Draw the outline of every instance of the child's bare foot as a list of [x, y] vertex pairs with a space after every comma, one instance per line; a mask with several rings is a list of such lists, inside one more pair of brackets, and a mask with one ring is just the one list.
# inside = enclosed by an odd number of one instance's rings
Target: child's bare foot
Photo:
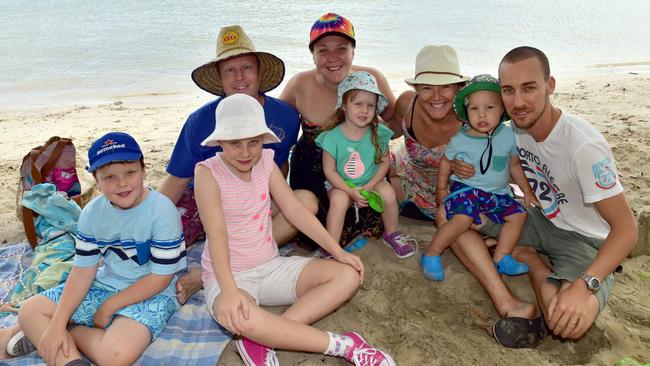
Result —
[[6, 359], [11, 357], [6, 351], [8, 342], [14, 335], [20, 331], [20, 328], [18, 324], [13, 325], [7, 328], [0, 329], [0, 359]]
[[186, 303], [189, 298], [202, 288], [201, 271], [201, 267], [191, 267], [187, 273], [182, 275], [178, 280], [176, 284], [176, 288], [177, 292], [178, 300], [181, 305]]

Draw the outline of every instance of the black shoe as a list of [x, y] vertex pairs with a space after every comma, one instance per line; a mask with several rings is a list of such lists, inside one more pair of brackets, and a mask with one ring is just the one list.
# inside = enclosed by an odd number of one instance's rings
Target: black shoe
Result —
[[501, 346], [509, 348], [533, 348], [541, 344], [548, 333], [548, 331], [543, 317], [539, 317], [532, 320], [518, 317], [504, 317], [496, 321], [492, 328], [492, 332], [495, 339]]

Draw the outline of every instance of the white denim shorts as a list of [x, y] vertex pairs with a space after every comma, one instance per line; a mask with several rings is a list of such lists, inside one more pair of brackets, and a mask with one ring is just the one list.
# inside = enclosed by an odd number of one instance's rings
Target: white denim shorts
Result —
[[[279, 305], [289, 305], [294, 303], [297, 299], [296, 292], [296, 287], [299, 276], [303, 269], [313, 258], [296, 256], [288, 257], [278, 256], [266, 263], [245, 271], [232, 273], [237, 287], [252, 296], [258, 305], [274, 306]], [[216, 319], [213, 313], [213, 304], [220, 291], [218, 281], [213, 281], [205, 286], [205, 300], [209, 313]]]

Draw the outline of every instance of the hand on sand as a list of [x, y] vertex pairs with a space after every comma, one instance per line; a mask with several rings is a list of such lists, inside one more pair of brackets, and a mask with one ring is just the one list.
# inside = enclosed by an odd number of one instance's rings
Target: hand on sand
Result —
[[41, 337], [41, 339], [37, 348], [39, 354], [48, 365], [55, 365], [58, 352], [62, 350], [64, 357], [68, 357], [70, 352], [69, 338], [65, 326], [61, 327], [51, 323], [45, 330]]
[[185, 304], [192, 296], [202, 288], [201, 273], [201, 267], [191, 267], [188, 271], [188, 273], [181, 275], [176, 284], [176, 288], [178, 300], [181, 305]]
[[599, 307], [598, 300], [586, 286], [583, 280], [577, 280], [569, 286], [563, 289], [551, 300], [548, 313], [548, 327], [555, 335], [563, 338], [574, 339], [582, 337], [591, 326], [598, 313]]

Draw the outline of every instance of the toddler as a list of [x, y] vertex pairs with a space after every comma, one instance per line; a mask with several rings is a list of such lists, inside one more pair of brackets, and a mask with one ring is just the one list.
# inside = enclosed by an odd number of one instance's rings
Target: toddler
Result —
[[[452, 137], [450, 143], [446, 146], [445, 155], [441, 161], [437, 179], [437, 199], [446, 209], [447, 222], [440, 226], [430, 245], [420, 259], [424, 276], [429, 280], [443, 281], [445, 276], [440, 254], [473, 224], [480, 224], [485, 217], [503, 225], [499, 235], [493, 259], [499, 273], [510, 275], [518, 275], [528, 272], [527, 265], [516, 261], [511, 254], [522, 232], [526, 219], [526, 210], [512, 196], [508, 183], [511, 176], [523, 192], [526, 208], [532, 203], [539, 204], [530, 187], [520, 164], [513, 129], [502, 122], [508, 119], [501, 100], [498, 80], [490, 75], [478, 75], [471, 79], [469, 83], [457, 92], [454, 102], [454, 109], [459, 119], [469, 123]], [[455, 175], [451, 175], [450, 160], [461, 160], [473, 165], [477, 173], [469, 179], [462, 179]]]

